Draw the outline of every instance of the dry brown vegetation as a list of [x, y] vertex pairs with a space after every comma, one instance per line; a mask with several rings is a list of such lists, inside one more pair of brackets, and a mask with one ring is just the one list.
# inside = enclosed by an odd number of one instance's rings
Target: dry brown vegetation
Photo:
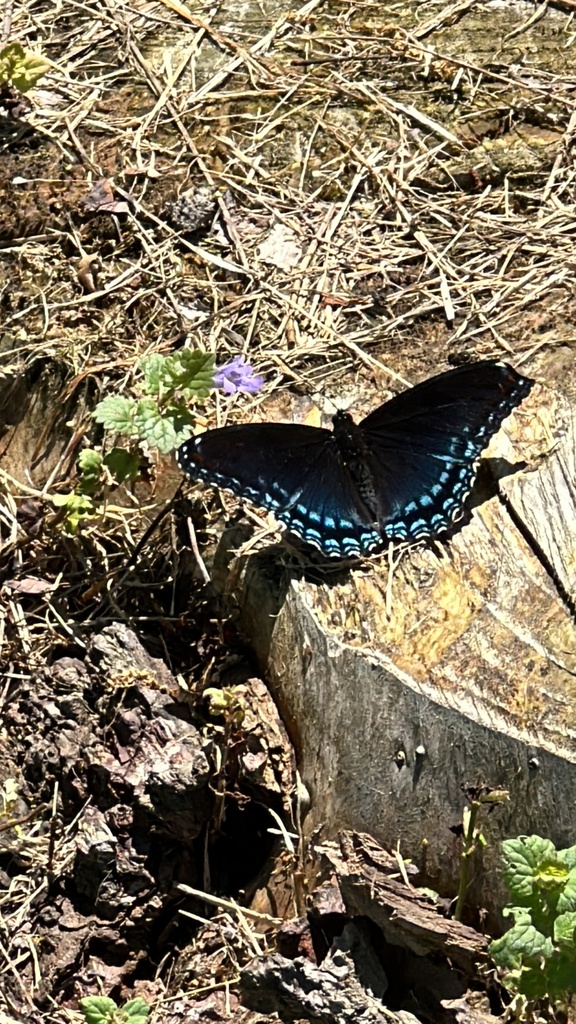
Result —
[[[258, 810], [242, 822], [240, 808], [251, 801], [289, 816], [292, 770], [290, 750], [271, 709], [258, 721], [264, 699], [253, 681], [244, 692], [270, 773], [259, 777], [236, 750], [227, 776], [213, 751], [228, 754], [231, 736], [206, 713], [203, 688], [249, 679], [248, 668], [236, 669], [178, 517], [163, 520], [133, 556], [137, 543], [180, 481], [165, 459], [151, 463], [145, 481], [114, 494], [106, 513], [70, 537], [50, 498], [73, 487], [79, 450], [102, 442], [90, 416], [100, 396], [113, 392], [130, 394], [141, 356], [190, 344], [213, 352], [220, 363], [242, 350], [268, 382], [251, 409], [247, 398], [203, 410], [206, 419], [290, 415], [295, 395], [347, 396], [371, 407], [397, 386], [464, 359], [495, 355], [574, 391], [575, 170], [573, 157], [576, 23], [571, 0], [536, 7], [533, 3], [310, 1], [298, 9], [248, 4], [239, 9], [193, 8], [179, 2], [28, 2], [5, 9], [4, 36], [44, 55], [52, 64], [41, 84], [22, 100], [6, 89], [0, 98], [1, 402], [4, 424], [1, 465], [3, 725], [0, 749], [0, 1021], [78, 1019], [77, 998], [102, 989], [123, 999], [136, 989], [157, 1005], [158, 1019], [223, 1020], [241, 1012], [231, 995], [243, 964], [271, 940], [276, 912], [257, 936], [248, 919], [227, 907], [194, 945], [180, 917], [180, 882], [234, 896], [251, 886], [272, 848], [267, 829], [275, 822]], [[176, 771], [148, 733], [166, 717], [164, 692], [188, 710], [197, 820], [187, 830], [179, 813], [151, 803], [147, 780], [123, 777], [124, 747], [143, 771]], [[285, 856], [285, 918], [300, 910], [300, 864]], [[215, 528], [206, 497], [194, 507], [202, 544], [212, 541]], [[194, 998], [225, 992], [212, 1017], [187, 1016]], [[117, 631], [130, 628], [166, 669]], [[170, 780], [170, 799], [187, 792], [180, 775]], [[248, 864], [236, 874], [229, 867], [239, 851]], [[188, 906], [202, 919], [209, 911], [202, 900]], [[233, 824], [223, 829], [222, 800]], [[119, 668], [118, 644], [131, 671]]]

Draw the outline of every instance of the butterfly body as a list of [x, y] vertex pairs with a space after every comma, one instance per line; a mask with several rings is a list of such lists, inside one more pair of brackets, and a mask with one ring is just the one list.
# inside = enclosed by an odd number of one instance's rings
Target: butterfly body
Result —
[[486, 360], [443, 373], [393, 397], [357, 424], [348, 413], [338, 412], [333, 418], [333, 430], [296, 424], [258, 423], [214, 429], [185, 442], [176, 454], [180, 468], [193, 477], [229, 490], [269, 510], [293, 532], [331, 558], [350, 558], [372, 553], [389, 541], [413, 541], [438, 535], [463, 514], [465, 503], [476, 476], [478, 456], [505, 419], [529, 392], [533, 382], [506, 364]]

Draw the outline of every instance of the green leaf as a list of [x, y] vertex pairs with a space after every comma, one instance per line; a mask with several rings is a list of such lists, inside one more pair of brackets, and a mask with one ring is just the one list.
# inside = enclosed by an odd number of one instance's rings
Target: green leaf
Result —
[[524, 925], [532, 923], [531, 914], [529, 909], [525, 907], [516, 907], [511, 905], [507, 905], [503, 909], [502, 913], [504, 917], [514, 917], [514, 924]]
[[195, 420], [195, 415], [190, 409], [189, 404], [185, 401], [181, 399], [172, 399], [170, 403], [163, 405], [163, 413], [170, 416], [173, 419], [176, 430], [186, 429], [190, 430], [194, 426]]
[[9, 43], [0, 50], [0, 84], [11, 83], [15, 89], [22, 93], [29, 91], [49, 69], [50, 65], [46, 60], [25, 50], [19, 43]]
[[172, 447], [176, 448], [191, 436], [193, 435], [195, 418], [193, 414], [186, 403], [182, 401], [173, 401], [168, 405], [163, 406], [162, 413], [164, 418], [170, 420], [174, 429], [174, 442]]
[[539, 966], [524, 967], [520, 973], [517, 990], [532, 1001], [546, 998], [549, 994], [550, 985], [547, 973]]
[[514, 901], [524, 905], [532, 905], [534, 898], [534, 890], [536, 882], [536, 877], [542, 864], [546, 862], [553, 863], [556, 851], [551, 841], [537, 836], [506, 840], [502, 843], [503, 873], [509, 891]]
[[576, 869], [576, 846], [571, 846], [573, 847], [566, 848], [557, 852], [558, 859], [568, 867], [572, 872], [572, 869]]
[[501, 937], [490, 944], [489, 951], [497, 966], [506, 969], [515, 969], [528, 962], [538, 963], [544, 958], [551, 955], [553, 951], [553, 946], [551, 938], [541, 933], [524, 917], [516, 921], [512, 928]]
[[558, 852], [550, 841], [537, 836], [531, 836], [503, 842], [504, 872], [509, 889], [520, 905], [506, 907], [503, 914], [514, 917], [514, 924], [506, 934], [491, 944], [489, 950], [495, 962], [504, 973], [502, 980], [506, 987], [531, 1002], [544, 998], [566, 1002], [570, 994], [576, 990], [576, 878], [575, 847]]
[[87, 1024], [109, 1024], [114, 1018], [114, 1014], [118, 1011], [118, 1007], [114, 1000], [107, 997], [99, 996], [82, 997], [79, 1001], [79, 1004], [86, 1020]]
[[189, 400], [206, 397], [214, 387], [213, 380], [215, 369], [215, 361], [213, 356], [197, 350], [183, 349], [175, 353], [165, 356], [158, 353], [145, 357], [139, 364], [145, 378], [141, 389], [147, 394], [153, 395], [161, 401], [165, 394], [180, 391]]
[[245, 687], [241, 685], [221, 689], [213, 687], [207, 687], [202, 694], [208, 699], [210, 715], [223, 716], [233, 725], [239, 727], [243, 722], [246, 710]]
[[69, 533], [75, 535], [78, 531], [81, 521], [93, 517], [96, 511], [93, 500], [89, 495], [79, 494], [75, 492], [65, 494], [55, 494], [51, 496], [51, 502], [57, 508], [66, 508], [66, 527]]
[[50, 499], [52, 503], [55, 507], [63, 507], [67, 505], [71, 499], [77, 498], [74, 492], [70, 492], [65, 494], [53, 494]]
[[539, 889], [549, 893], [559, 893], [564, 887], [568, 879], [569, 873], [566, 866], [555, 861], [542, 864], [535, 873], [535, 882]]
[[576, 984], [576, 912], [562, 913], [557, 917], [554, 923], [554, 939], [560, 949], [566, 952], [571, 952], [573, 957], [574, 969], [574, 978]]
[[134, 429], [136, 436], [144, 439], [149, 431], [152, 431], [155, 425], [162, 417], [157, 402], [151, 398], [144, 398], [139, 400], [135, 403], [134, 422]]
[[554, 999], [567, 1000], [569, 996], [576, 994], [576, 959], [574, 955], [560, 955], [551, 962], [548, 966], [547, 972], [548, 982], [548, 994]]
[[173, 450], [177, 443], [177, 434], [171, 419], [162, 415], [153, 399], [141, 399], [137, 404], [137, 408], [134, 423], [139, 436], [145, 440], [152, 446], [157, 448], [161, 453], [166, 454]]
[[189, 429], [185, 429], [175, 432], [175, 439], [173, 448], [176, 449], [177, 448], [192, 436], [193, 431]]
[[135, 432], [134, 422], [137, 406], [135, 401], [121, 396], [110, 395], [99, 402], [93, 414], [96, 421], [103, 424], [105, 430], [133, 436]]
[[100, 453], [92, 449], [85, 449], [78, 455], [78, 465], [81, 472], [86, 475], [98, 476], [100, 475], [103, 459]]
[[440, 898], [438, 893], [434, 890], [430, 888], [426, 887], [418, 887], [418, 893], [426, 897], [434, 903], [436, 904], [439, 903]]
[[52, 504], [56, 507], [66, 507], [70, 512], [83, 513], [88, 513], [94, 510], [94, 505], [91, 497], [88, 495], [77, 494], [76, 492], [71, 492], [66, 494], [55, 494], [51, 496]]
[[190, 400], [207, 397], [214, 388], [213, 379], [215, 371], [215, 357], [197, 350], [183, 349], [174, 354], [172, 361], [167, 368], [167, 375], [172, 389], [182, 391], [185, 398]]
[[576, 869], [572, 868], [565, 883], [563, 891], [558, 898], [557, 909], [558, 913], [564, 913], [576, 911]]
[[144, 380], [142, 388], [145, 394], [152, 395], [160, 397], [164, 387], [170, 387], [169, 375], [167, 371], [173, 357], [155, 353], [142, 359], [139, 364], [144, 376]]
[[150, 1007], [143, 998], [138, 997], [127, 1002], [122, 1009], [122, 1013], [126, 1021], [130, 1024], [145, 1024], [150, 1012]]
[[104, 458], [104, 462], [117, 483], [132, 482], [137, 479], [140, 473], [140, 461], [139, 457], [128, 450], [120, 447], [113, 447]]
[[77, 461], [80, 474], [80, 478], [76, 490], [77, 494], [89, 495], [92, 496], [101, 489], [102, 454], [91, 449], [84, 449], [80, 454]]

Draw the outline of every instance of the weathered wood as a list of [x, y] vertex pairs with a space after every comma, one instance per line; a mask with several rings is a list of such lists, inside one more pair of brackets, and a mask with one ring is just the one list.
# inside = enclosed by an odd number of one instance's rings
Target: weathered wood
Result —
[[330, 865], [335, 874], [347, 913], [354, 916], [367, 917], [377, 925], [388, 942], [406, 949], [421, 957], [433, 954], [442, 956], [461, 968], [470, 979], [474, 977], [480, 964], [486, 961], [487, 938], [475, 930], [440, 914], [429, 898], [408, 887], [405, 881], [390, 877], [388, 869], [382, 867], [378, 860], [378, 848], [368, 836], [342, 831], [338, 843], [323, 844], [317, 851]]
[[487, 454], [493, 465], [527, 463], [527, 469], [501, 483], [502, 492], [476, 505], [470, 519], [448, 542], [404, 551], [391, 572], [386, 557], [342, 573], [284, 570], [277, 549], [237, 561], [231, 574], [216, 573], [216, 581], [240, 606], [240, 626], [253, 646], [299, 752], [301, 774], [313, 797], [308, 827], [323, 823], [330, 836], [342, 827], [371, 832], [382, 844], [399, 844], [404, 856], [414, 858], [441, 892], [455, 893], [461, 843], [450, 829], [461, 821], [466, 788], [481, 783], [510, 792], [510, 802], [498, 807], [482, 821], [488, 847], [475, 859], [471, 900], [494, 910], [505, 897], [498, 879], [498, 839], [532, 831], [551, 837], [559, 846], [572, 843], [576, 797], [576, 630], [567, 592], [573, 594], [575, 570], [574, 411], [541, 387], [537, 387], [510, 419]]

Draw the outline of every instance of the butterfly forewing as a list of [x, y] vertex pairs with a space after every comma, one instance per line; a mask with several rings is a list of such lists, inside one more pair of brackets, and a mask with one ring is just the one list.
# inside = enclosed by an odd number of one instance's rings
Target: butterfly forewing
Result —
[[520, 375], [509, 364], [487, 360], [477, 362], [440, 374], [404, 391], [377, 408], [360, 422], [361, 429], [378, 434], [393, 427], [407, 441], [410, 437], [417, 443], [427, 448], [433, 447], [435, 439], [447, 438], [454, 444], [464, 444], [470, 434], [487, 442], [503, 421], [530, 391], [533, 381]]

